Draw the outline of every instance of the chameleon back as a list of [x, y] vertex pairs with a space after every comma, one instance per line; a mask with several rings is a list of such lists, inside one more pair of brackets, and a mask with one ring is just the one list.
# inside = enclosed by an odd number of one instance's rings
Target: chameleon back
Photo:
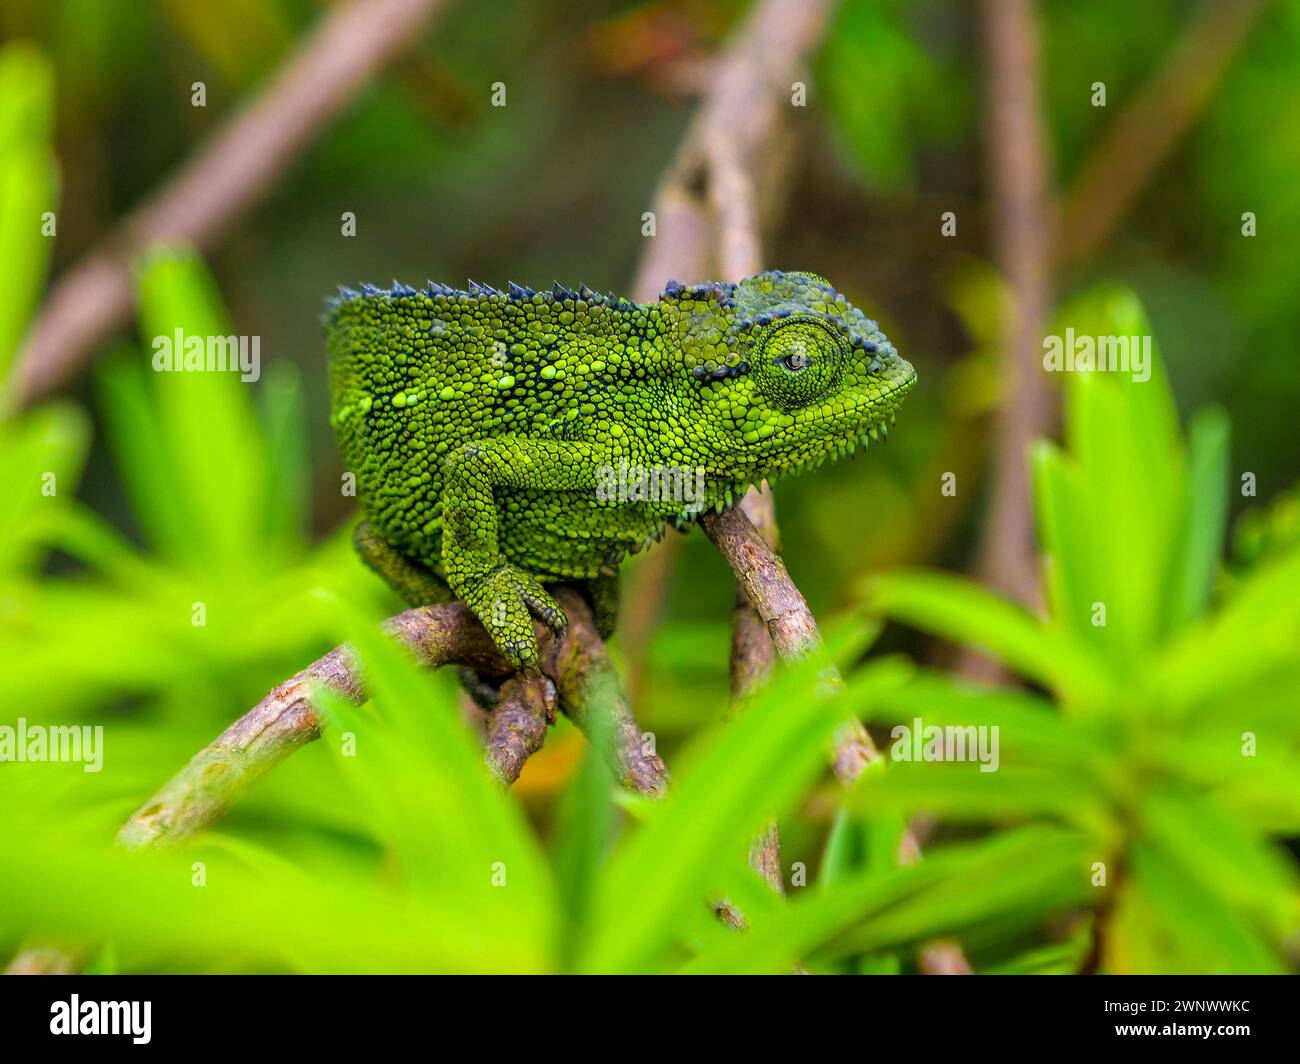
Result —
[[[474, 285], [467, 293], [434, 285], [421, 292], [397, 284], [390, 290], [367, 288], [361, 293], [346, 292], [332, 303], [326, 317], [334, 429], [347, 465], [354, 474], [370, 521], [388, 542], [438, 573], [441, 560], [443, 462], [450, 451], [471, 440], [510, 435], [570, 441], [597, 432], [629, 379], [645, 389], [646, 366], [665, 330], [657, 309], [583, 290], [554, 289], [542, 294], [514, 286], [506, 293]], [[559, 545], [550, 557], [526, 559], [551, 575], [588, 576], [596, 560], [576, 556], [571, 545]], [[576, 503], [569, 499], [564, 508], [541, 505], [540, 518], [555, 509], [554, 536], [564, 532], [563, 511]], [[643, 541], [649, 532], [638, 523], [637, 531], [617, 527], [618, 538]], [[604, 509], [591, 518], [598, 526], [618, 517]]]

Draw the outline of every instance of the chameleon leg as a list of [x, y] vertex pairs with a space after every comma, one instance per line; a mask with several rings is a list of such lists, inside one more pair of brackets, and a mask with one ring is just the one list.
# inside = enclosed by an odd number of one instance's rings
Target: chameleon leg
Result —
[[355, 530], [353, 540], [354, 546], [364, 563], [384, 579], [409, 605], [416, 606], [448, 601], [452, 594], [446, 582], [396, 549], [381, 536], [369, 521], [362, 521]]
[[568, 625], [565, 614], [535, 576], [509, 563], [500, 551], [498, 541], [499, 517], [493, 492], [500, 487], [562, 491], [596, 487], [596, 462], [592, 447], [587, 443], [502, 436], [464, 444], [449, 455], [444, 466], [442, 562], [451, 589], [479, 618], [505, 657], [517, 668], [536, 668], [541, 658], [531, 620], [535, 617], [560, 635]]

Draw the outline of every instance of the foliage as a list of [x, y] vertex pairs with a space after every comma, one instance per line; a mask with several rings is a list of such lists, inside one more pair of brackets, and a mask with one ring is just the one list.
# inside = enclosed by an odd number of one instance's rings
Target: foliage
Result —
[[[76, 259], [263, 81], [320, 11], [290, 0], [228, 0], [219, 18], [203, 4], [12, 0], [1, 12], [0, 113], [0, 721], [104, 726], [105, 771], [69, 764], [0, 764], [0, 953], [55, 940], [93, 971], [421, 971], [910, 972], [924, 943], [955, 935], [982, 972], [1280, 971], [1295, 968], [1300, 790], [1300, 539], [1296, 502], [1295, 245], [1300, 15], [1275, 4], [1215, 90], [1205, 114], [1099, 256], [1065, 274], [1056, 332], [1159, 335], [1166, 345], [1151, 382], [1070, 373], [1063, 447], [1041, 442], [1032, 457], [1046, 600], [1040, 613], [1013, 606], [947, 570], [969, 565], [989, 415], [1004, 394], [997, 353], [1005, 292], [986, 260], [977, 16], [965, 4], [844, 1], [813, 72], [783, 225], [767, 249], [771, 264], [828, 274], [894, 338], [922, 380], [887, 448], [780, 488], [786, 560], [825, 626], [845, 687], [822, 692], [818, 659], [782, 673], [726, 728], [729, 573], [698, 535], [684, 542], [665, 600], [628, 603], [661, 618], [646, 646], [614, 645], [638, 681], [634, 707], [673, 766], [673, 796], [656, 805], [614, 793], [606, 770], [564, 721], [508, 796], [489, 782], [450, 675], [428, 675], [372, 633], [397, 604], [348, 549], [352, 509], [328, 435], [318, 320], [321, 296], [340, 282], [479, 278], [624, 290], [646, 204], [686, 121], [697, 72], [745, 5], [687, 1], [537, 6], [502, 0], [451, 11], [292, 168], [282, 187], [206, 261], [186, 247], [161, 248], [137, 265], [138, 320], [62, 398], [19, 411], [11, 371], [51, 273]], [[263, 780], [216, 830], [178, 852], [122, 855], [108, 845], [124, 816], [267, 689], [346, 637], [361, 649], [374, 694], [364, 707], [325, 702], [326, 734]], [[1187, 23], [1188, 5], [1167, 0], [1136, 22], [1121, 0], [1041, 6], [1044, 112], [1062, 196]], [[818, 778], [832, 735], [851, 713], [871, 723], [886, 752], [894, 724], [998, 726], [1001, 766], [876, 761], [847, 795]], [[151, 338], [175, 331], [262, 336], [264, 379], [149, 372]], [[932, 636], [998, 657], [1012, 673], [1001, 687], [972, 687], [934, 664]], [[772, 894], [744, 863], [749, 840], [772, 811], [780, 816], [788, 896]], [[904, 825], [917, 813], [940, 822], [921, 862], [899, 865]], [[732, 934], [709, 911], [723, 897], [746, 915], [748, 933]], [[482, 85], [509, 80], [511, 107], [489, 109]], [[187, 106], [192, 81], [208, 83], [209, 108]], [[945, 470], [964, 485], [955, 499], [933, 488]], [[938, 236], [939, 212], [957, 213], [957, 239]], [[356, 238], [338, 236], [342, 209], [360, 218]], [[1107, 83], [1108, 107], [1091, 106], [1092, 82]], [[1253, 472], [1262, 506], [1236, 489]], [[1242, 236], [1244, 211], [1258, 216], [1258, 237]], [[35, 222], [57, 211], [57, 241]]]
[[[1146, 383], [1104, 374], [1075, 374], [1067, 394], [1066, 449], [1042, 442], [1033, 459], [1048, 608], [1042, 620], [961, 578], [931, 573], [896, 573], [880, 579], [872, 602], [888, 615], [993, 654], [1045, 693], [967, 688], [939, 674], [924, 674], [877, 708], [877, 719], [924, 717], [929, 724], [998, 724], [1004, 745], [1000, 769], [984, 777], [938, 765], [899, 765], [864, 784], [856, 798], [863, 808], [927, 809], [950, 819], [994, 825], [1047, 824], [1084, 833], [1090, 858], [1107, 869], [1094, 904], [1103, 905], [1105, 960], [1111, 971], [1275, 972], [1287, 969], [1286, 949], [1300, 918], [1295, 862], [1274, 840], [1300, 831], [1298, 699], [1300, 690], [1300, 604], [1294, 596], [1300, 557], [1294, 544], [1245, 576], [1227, 601], [1212, 603], [1226, 508], [1228, 431], [1221, 411], [1207, 408], [1192, 420], [1184, 446], [1162, 371]], [[1142, 335], [1150, 332], [1131, 293], [1102, 289], [1063, 311], [1062, 322], [1093, 335]]]

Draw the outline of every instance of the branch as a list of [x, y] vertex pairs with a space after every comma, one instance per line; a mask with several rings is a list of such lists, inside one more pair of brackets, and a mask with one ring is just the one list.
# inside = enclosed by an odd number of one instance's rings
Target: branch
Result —
[[588, 737], [606, 736], [604, 748], [612, 770], [623, 787], [638, 793], [658, 796], [666, 791], [670, 776], [663, 762], [646, 741], [621, 692], [616, 671], [605, 644], [598, 634], [586, 601], [572, 588], [559, 588], [555, 596], [569, 619], [568, 633], [555, 654], [553, 668], [561, 708]]
[[655, 299], [669, 279], [700, 280], [712, 275], [716, 266], [726, 278], [738, 279], [760, 270], [757, 206], [774, 185], [775, 146], [789, 112], [792, 83], [799, 78], [808, 57], [823, 35], [832, 0], [765, 0], [757, 6], [719, 61], [712, 85], [663, 180], [655, 201], [656, 231], [641, 261], [633, 288], [634, 299]]
[[489, 715], [485, 754], [489, 767], [501, 783], [508, 787], [517, 780], [528, 758], [541, 749], [549, 726], [555, 722], [555, 688], [551, 680], [529, 673], [518, 673], [503, 681], [495, 704]]
[[[714, 251], [721, 278], [738, 280], [762, 269], [755, 171], [771, 178], [762, 165], [776, 154], [771, 150], [787, 114], [792, 86], [813, 48], [821, 40], [831, 4], [825, 0], [769, 0], [758, 5], [734, 42], [719, 60], [716, 77], [657, 199], [656, 218], [668, 230], [656, 238], [642, 264], [634, 289], [638, 298], [651, 299], [672, 275], [696, 280], [709, 273], [709, 252]], [[772, 647], [751, 607], [739, 598], [733, 619], [732, 695], [739, 698], [753, 689], [771, 669]], [[774, 890], [783, 892], [777, 824], [771, 821], [750, 849], [750, 862]], [[731, 926], [742, 927], [745, 920], [727, 902], [715, 906], [721, 918]], [[753, 505], [771, 510], [770, 495]]]
[[1105, 242], [1117, 223], [1209, 103], [1215, 87], [1269, 5], [1267, 0], [1210, 0], [1203, 5], [1162, 67], [1141, 87], [1093, 149], [1063, 202], [1056, 252], [1058, 266], [1086, 260]]
[[740, 589], [761, 620], [780, 657], [785, 660], [795, 660], [816, 645], [820, 638], [815, 621], [802, 594], [791, 579], [781, 559], [764, 540], [741, 507], [702, 515], [700, 525], [734, 571]]
[[[982, 0], [982, 25], [985, 37], [988, 111], [988, 165], [996, 225], [995, 258], [1010, 287], [1011, 299], [1003, 329], [1003, 376], [1010, 384], [997, 414], [997, 448], [992, 496], [980, 543], [978, 568], [988, 585], [1027, 604], [1037, 600], [1036, 556], [1029, 482], [1029, 449], [1034, 439], [1049, 434], [1054, 422], [1054, 402], [1039, 362], [1042, 329], [1050, 304], [1049, 217], [1047, 207], [1047, 161], [1039, 108], [1036, 28], [1030, 0]], [[985, 658], [964, 660], [963, 672], [989, 674], [992, 665]]]
[[[323, 686], [359, 705], [366, 698], [364, 677], [349, 647], [336, 648], [276, 688], [193, 759], [130, 818], [119, 831], [118, 842], [129, 849], [180, 842], [214, 825], [255, 781], [303, 745], [320, 738], [322, 721], [310, 699]], [[610, 667], [608, 655], [592, 624], [584, 601], [572, 592], [563, 598], [571, 629], [557, 649], [551, 639], [543, 669], [567, 713], [588, 733], [599, 712], [608, 712], [616, 725], [606, 756], [624, 784], [642, 793], [660, 793], [666, 786], [667, 772], [658, 756], [642, 750], [641, 736], [620, 698], [605, 710], [592, 704], [598, 680]], [[511, 672], [472, 613], [459, 602], [411, 609], [385, 622], [385, 630], [428, 666], [463, 665], [489, 677], [508, 677]], [[516, 779], [525, 759], [541, 745], [534, 719], [553, 720], [553, 701], [548, 702], [542, 680], [517, 677], [502, 684], [500, 706], [507, 716], [489, 722], [488, 762], [494, 774], [507, 783]]]
[[132, 212], [110, 237], [58, 280], [39, 317], [16, 367], [19, 403], [30, 403], [60, 385], [104, 339], [128, 320], [133, 300], [131, 263], [155, 245], [183, 241], [205, 248], [237, 218], [265, 196], [318, 131], [336, 116], [381, 67], [411, 42], [444, 0], [366, 0], [340, 5], [321, 22], [253, 104], [227, 121], [158, 192]]
[[[699, 523], [731, 567], [736, 579], [782, 660], [793, 662], [818, 645], [820, 636], [804, 597], [790, 578], [784, 564], [741, 508], [703, 515]], [[833, 766], [836, 777], [846, 786], [853, 784], [868, 764], [880, 756], [867, 730], [856, 720], [847, 723], [837, 742]], [[925, 974], [970, 974], [971, 969], [958, 943], [942, 940], [925, 944], [918, 952], [918, 964]], [[899, 856], [901, 863], [910, 863], [921, 858], [921, 847], [910, 828], [904, 831]], [[760, 859], [766, 858], [763, 836], [754, 844]]]
[[[1037, 558], [1028, 465], [1029, 448], [1037, 437], [1051, 435], [1057, 406], [1039, 364], [1042, 331], [1052, 303], [1052, 268], [1076, 262], [1094, 253], [1210, 99], [1212, 89], [1267, 6], [1267, 0], [1233, 0], [1206, 3], [1160, 71], [1139, 91], [1089, 157], [1059, 212], [1060, 222], [1053, 247], [1045, 142], [1040, 113], [1036, 29], [1030, 0], [983, 0], [982, 12], [987, 74], [989, 169], [996, 225], [995, 259], [1011, 290], [1011, 306], [1004, 327], [1004, 375], [1011, 385], [998, 410], [993, 491], [979, 546], [978, 570], [987, 585], [1030, 606], [1039, 600]], [[991, 682], [1004, 677], [1002, 667], [975, 652], [963, 651], [957, 669], [968, 676]]]

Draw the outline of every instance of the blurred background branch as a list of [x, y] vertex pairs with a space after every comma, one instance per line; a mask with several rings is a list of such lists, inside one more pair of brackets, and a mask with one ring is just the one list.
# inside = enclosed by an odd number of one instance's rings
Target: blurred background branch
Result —
[[[1029, 447], [1034, 439], [1049, 435], [1053, 426], [1053, 398], [1040, 364], [1041, 337], [1050, 305], [1048, 185], [1047, 154], [1041, 119], [1037, 31], [1032, 0], [983, 0], [981, 7], [987, 78], [987, 162], [993, 210], [994, 257], [1010, 291], [1001, 332], [1004, 353], [1000, 371], [1004, 399], [997, 408], [992, 492], [979, 546], [979, 570], [989, 585], [1027, 604], [1037, 600], [1036, 554], [1029, 486]], [[964, 671], [971, 673], [989, 668], [978, 658], [967, 658]]]
[[[1009, 288], [1002, 330], [1004, 399], [997, 407], [992, 491], [978, 546], [977, 570], [988, 585], [1029, 606], [1041, 606], [1033, 508], [1031, 504], [1029, 450], [1033, 440], [1052, 436], [1056, 419], [1056, 397], [1041, 367], [1042, 340], [1055, 296], [1056, 271], [1086, 263], [1097, 252], [1210, 101], [1214, 89], [1269, 4], [1267, 0], [1205, 0], [1162, 65], [1124, 105], [1092, 149], [1054, 213], [1049, 205], [1051, 183], [1040, 86], [1039, 37], [1034, 5], [1027, 0], [984, 0], [981, 6], [987, 88], [987, 165], [993, 204], [994, 258]], [[968, 650], [958, 666], [965, 675], [989, 681], [1006, 675], [998, 665]]]
[[1100, 138], [1064, 196], [1059, 209], [1059, 230], [1053, 250], [1057, 269], [1086, 261], [1097, 253], [1137, 197], [1211, 103], [1217, 87], [1270, 4], [1270, 0], [1204, 0], [1165, 61], [1128, 101]]
[[16, 367], [20, 402], [29, 403], [60, 386], [109, 336], [128, 321], [133, 305], [132, 262], [157, 245], [185, 242], [206, 250], [268, 192], [309, 143], [399, 51], [409, 47], [435, 12], [446, 5], [446, 0], [350, 0], [326, 15], [254, 101], [226, 122], [162, 187], [124, 219], [115, 232], [58, 280], [32, 330]]

